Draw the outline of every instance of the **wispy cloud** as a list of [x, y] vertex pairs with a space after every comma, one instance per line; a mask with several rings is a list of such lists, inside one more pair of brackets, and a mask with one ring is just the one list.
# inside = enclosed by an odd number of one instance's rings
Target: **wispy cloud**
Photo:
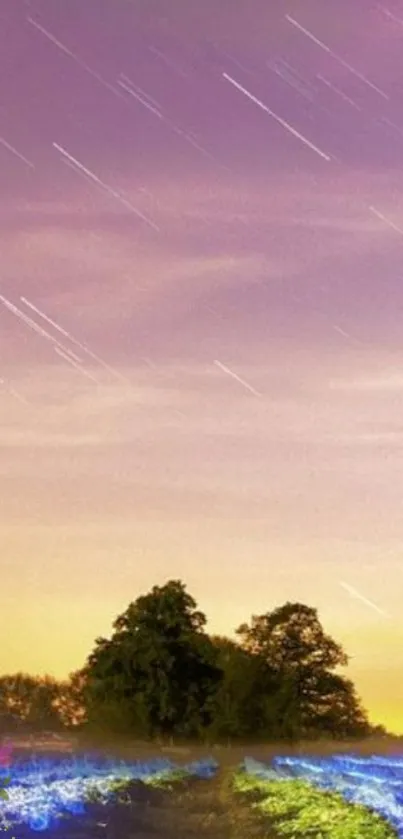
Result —
[[403, 392], [403, 375], [392, 372], [375, 378], [368, 377], [347, 379], [348, 380], [331, 381], [329, 384], [330, 389], [341, 391], [362, 391], [375, 392], [379, 391], [396, 392]]

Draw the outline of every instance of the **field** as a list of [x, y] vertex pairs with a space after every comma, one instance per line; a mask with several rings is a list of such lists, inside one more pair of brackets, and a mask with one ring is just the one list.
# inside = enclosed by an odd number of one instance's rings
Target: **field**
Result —
[[[226, 839], [237, 836], [261, 836], [261, 832], [253, 832], [258, 821], [251, 817], [249, 805], [240, 801], [235, 810], [228, 803], [225, 787], [225, 772], [217, 770], [216, 760], [199, 757], [194, 760], [183, 760], [183, 750], [179, 754], [177, 763], [163, 755], [145, 758], [145, 749], [139, 749], [135, 758], [123, 760], [102, 755], [99, 750], [88, 753], [45, 752], [29, 754], [20, 750], [16, 753], [11, 772], [12, 781], [8, 787], [9, 798], [0, 803], [0, 810], [9, 826], [9, 835], [21, 839], [34, 839], [39, 832], [46, 836], [56, 835], [62, 839], [131, 839], [180, 839], [184, 837], [205, 837], [209, 839]], [[245, 828], [239, 833], [241, 823]]]
[[38, 834], [61, 839], [186, 839], [269, 839], [314, 837], [318, 839], [390, 839], [403, 836], [403, 756], [399, 759], [399, 744], [366, 742], [358, 746], [303, 744], [294, 749], [273, 746], [213, 747], [208, 750], [189, 746], [152, 748], [143, 743], [89, 745], [67, 740], [43, 740], [16, 743], [11, 770], [1, 770], [2, 776], [11, 775], [7, 799], [0, 800], [0, 813], [10, 839], [34, 839]]

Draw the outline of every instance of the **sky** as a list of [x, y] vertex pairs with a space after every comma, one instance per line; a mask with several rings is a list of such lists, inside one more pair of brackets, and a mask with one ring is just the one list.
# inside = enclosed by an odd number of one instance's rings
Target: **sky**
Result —
[[110, 636], [114, 618], [150, 587], [181, 577], [209, 619], [208, 629], [232, 636], [240, 623], [292, 600], [314, 605], [325, 628], [351, 655], [348, 672], [373, 720], [403, 734], [403, 627], [400, 614], [403, 585], [403, 194], [403, 3], [337, 2], [268, 0], [113, 0], [6, 0], [0, 6], [0, 257], [0, 519], [1, 631], [0, 672], [50, 673], [60, 679], [82, 665], [99, 635]]

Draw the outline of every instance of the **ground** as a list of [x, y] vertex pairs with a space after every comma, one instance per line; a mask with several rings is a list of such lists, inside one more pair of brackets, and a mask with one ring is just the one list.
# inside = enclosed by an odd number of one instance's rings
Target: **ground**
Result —
[[[336, 751], [352, 751], [364, 754], [401, 752], [402, 744], [370, 741], [349, 747], [345, 744], [300, 744], [294, 748], [270, 744], [258, 746], [197, 748], [193, 747], [157, 748], [145, 743], [99, 744], [95, 749], [66, 739], [63, 750], [60, 742], [30, 742], [24, 745], [14, 741], [16, 757], [33, 750], [38, 753], [61, 757], [84, 751], [129, 760], [144, 760], [163, 755], [180, 765], [207, 755], [216, 757], [220, 765], [217, 775], [211, 780], [190, 779], [171, 790], [151, 787], [135, 781], [130, 786], [130, 795], [127, 803], [89, 804], [84, 815], [64, 817], [59, 825], [42, 834], [43, 839], [134, 839], [277, 839], [246, 801], [234, 797], [231, 793], [229, 778], [246, 754], [268, 761], [277, 753], [311, 753], [324, 754]], [[39, 839], [38, 835], [25, 826], [19, 826], [8, 834], [10, 839]]]
[[[132, 782], [128, 803], [90, 804], [84, 816], [65, 816], [57, 827], [40, 834], [45, 838], [51, 835], [53, 839], [266, 839], [275, 839], [268, 834], [260, 819], [252, 813], [249, 804], [232, 799], [228, 786], [227, 773], [220, 773], [212, 780], [192, 779], [177, 785], [173, 790], [153, 788], [140, 782]], [[25, 827], [19, 828], [15, 833], [15, 839], [34, 839], [37, 834]]]

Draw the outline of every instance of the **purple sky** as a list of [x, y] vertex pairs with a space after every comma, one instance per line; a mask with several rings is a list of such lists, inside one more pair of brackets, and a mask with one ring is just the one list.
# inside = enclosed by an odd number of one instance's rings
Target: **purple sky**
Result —
[[[183, 577], [216, 631], [232, 633], [239, 622], [291, 599], [316, 606], [325, 625], [354, 657], [349, 671], [373, 716], [402, 731], [400, 712], [403, 700], [401, 598], [403, 579], [402, 453], [403, 175], [403, 1], [382, 7], [363, 2], [304, 3], [233, 0], [113, 0], [6, 0], [0, 6], [0, 230], [1, 244], [0, 313], [0, 526], [2, 605], [0, 629], [13, 640], [1, 649], [0, 670], [65, 673], [81, 665], [98, 634], [109, 633], [114, 616], [141, 593], [171, 577]], [[76, 342], [40, 317], [39, 310], [63, 328]], [[352, 586], [365, 600], [356, 599], [339, 582]]]

